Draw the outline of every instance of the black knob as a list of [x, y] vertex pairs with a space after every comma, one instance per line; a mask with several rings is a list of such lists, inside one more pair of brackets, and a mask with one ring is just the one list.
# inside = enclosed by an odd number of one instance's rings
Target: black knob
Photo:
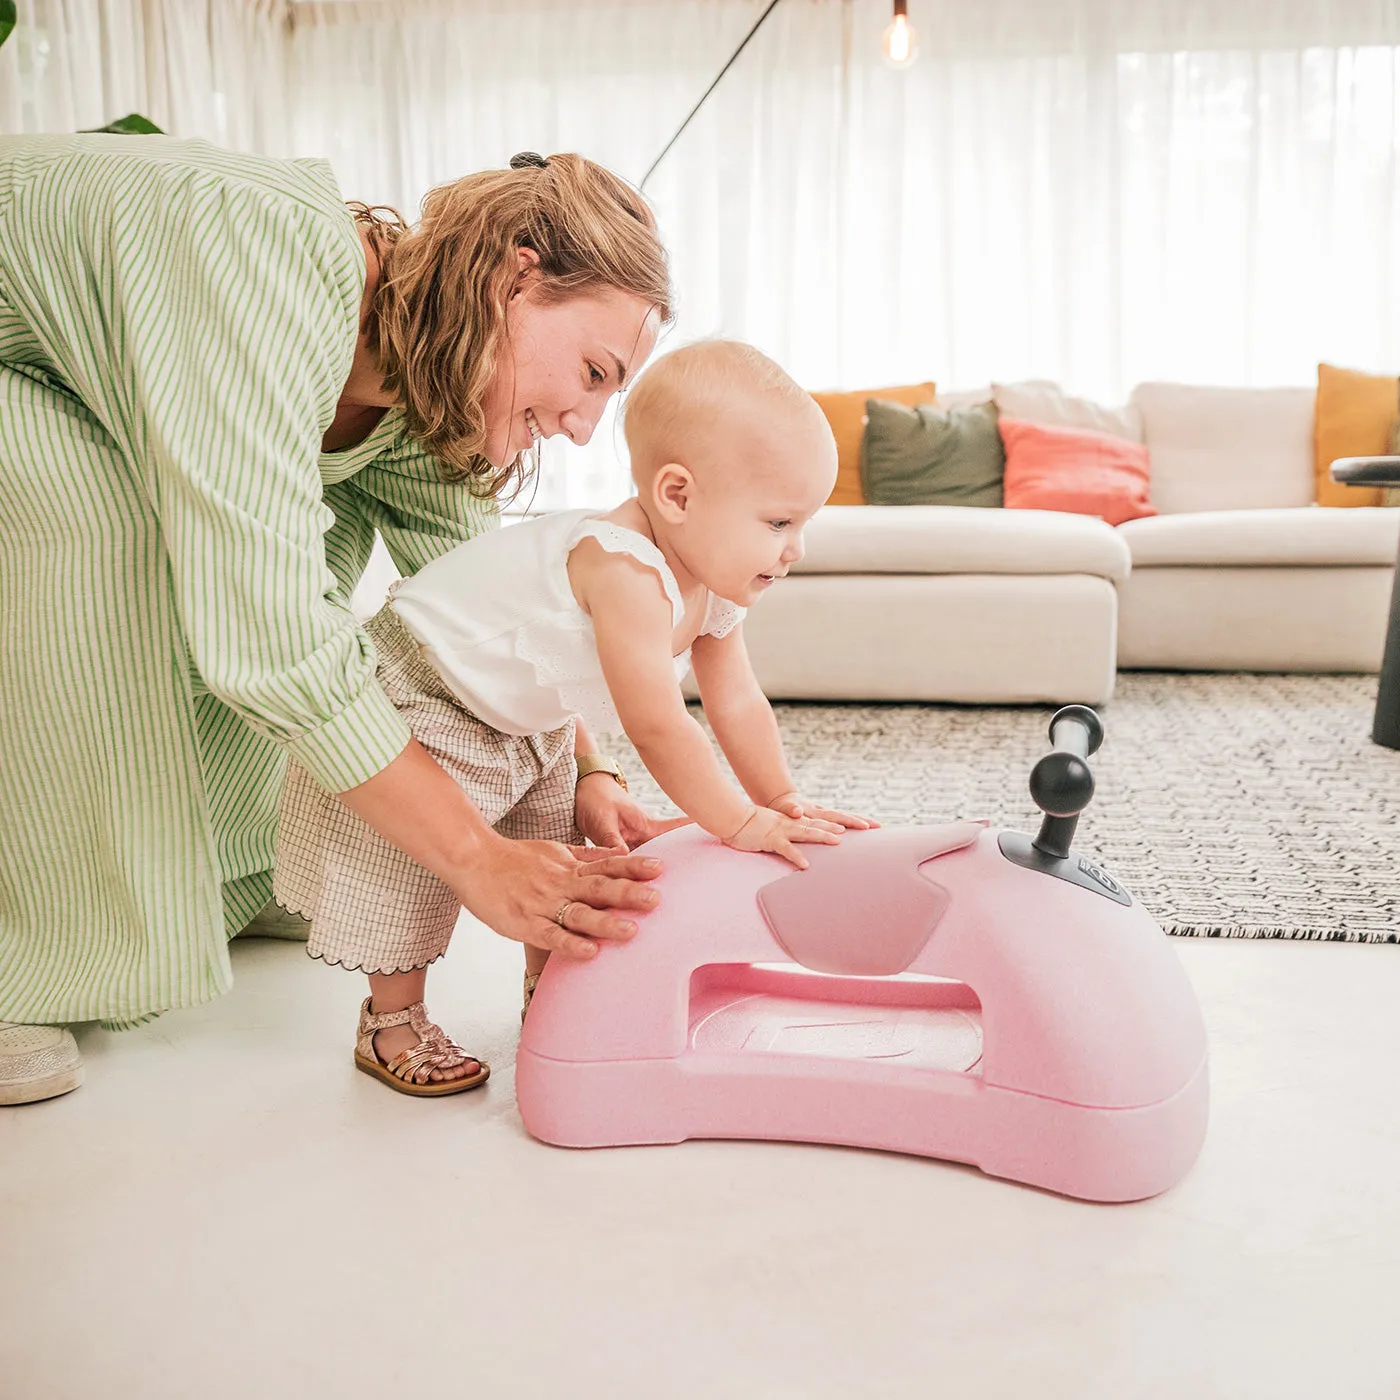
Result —
[[1083, 758], [1062, 749], [1043, 756], [1035, 765], [1030, 776], [1030, 793], [1037, 806], [1050, 815], [1061, 817], [1077, 815], [1088, 805], [1094, 794], [1094, 780], [1092, 772]]

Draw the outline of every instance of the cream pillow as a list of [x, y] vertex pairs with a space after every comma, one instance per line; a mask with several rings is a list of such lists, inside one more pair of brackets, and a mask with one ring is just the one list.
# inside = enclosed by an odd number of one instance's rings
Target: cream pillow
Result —
[[1145, 440], [1152, 456], [1152, 501], [1162, 514], [1307, 506], [1313, 503], [1313, 441], [1314, 391], [1305, 387], [1245, 388], [1148, 382], [1135, 387], [1132, 398], [1145, 426]]
[[992, 384], [992, 397], [1002, 416], [1043, 425], [1095, 431], [1139, 443], [1144, 441], [1142, 417], [1137, 408], [1131, 404], [1115, 408], [1103, 406], [1091, 400], [1066, 395], [1051, 381], [1034, 380], [1008, 384]]
[[942, 392], [938, 392], [933, 402], [936, 408], [945, 412], [955, 408], [967, 408], [990, 403], [992, 399], [992, 386], [989, 384], [980, 388]]

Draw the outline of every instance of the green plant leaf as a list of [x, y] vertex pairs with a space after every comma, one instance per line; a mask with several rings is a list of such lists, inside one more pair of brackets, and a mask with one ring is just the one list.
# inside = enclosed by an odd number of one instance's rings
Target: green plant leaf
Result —
[[[133, 113], [109, 123], [103, 127], [92, 129], [85, 129], [82, 134], [111, 134], [134, 135], [163, 134], [160, 128], [144, 117]], [[6, 0], [0, 0], [1, 5]]]
[[17, 13], [14, 0], [0, 0], [0, 46], [4, 43], [14, 28], [17, 20]]

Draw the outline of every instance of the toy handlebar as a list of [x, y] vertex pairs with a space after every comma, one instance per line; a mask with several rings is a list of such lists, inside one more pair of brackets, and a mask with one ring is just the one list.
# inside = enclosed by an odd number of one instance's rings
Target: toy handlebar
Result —
[[1053, 749], [1035, 764], [1030, 777], [1030, 792], [1037, 806], [1046, 814], [1032, 845], [1046, 855], [1063, 859], [1068, 857], [1079, 814], [1086, 808], [1094, 794], [1094, 778], [1087, 760], [1101, 746], [1104, 730], [1097, 714], [1086, 706], [1072, 704], [1057, 711], [1050, 723], [1049, 733]]
[[1101, 745], [1104, 735], [1103, 725], [1095, 711], [1084, 705], [1069, 705], [1058, 710], [1051, 720], [1049, 733], [1053, 749], [1071, 752], [1083, 759], [1097, 752]]

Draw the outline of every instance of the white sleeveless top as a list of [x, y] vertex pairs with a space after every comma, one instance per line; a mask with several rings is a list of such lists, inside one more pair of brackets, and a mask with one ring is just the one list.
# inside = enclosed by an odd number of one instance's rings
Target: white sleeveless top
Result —
[[[390, 605], [422, 648], [449, 690], [476, 716], [502, 733], [521, 735], [551, 731], [577, 714], [595, 734], [615, 734], [622, 728], [601, 670], [591, 618], [579, 607], [566, 573], [569, 554], [581, 539], [592, 536], [608, 551], [630, 554], [657, 572], [672, 607], [673, 628], [684, 619], [684, 606], [677, 581], [657, 546], [643, 535], [582, 510], [554, 513], [487, 532], [459, 545], [390, 589]], [[701, 635], [725, 636], [744, 616], [746, 610], [711, 593]], [[678, 685], [690, 667], [689, 649], [674, 659]]]

